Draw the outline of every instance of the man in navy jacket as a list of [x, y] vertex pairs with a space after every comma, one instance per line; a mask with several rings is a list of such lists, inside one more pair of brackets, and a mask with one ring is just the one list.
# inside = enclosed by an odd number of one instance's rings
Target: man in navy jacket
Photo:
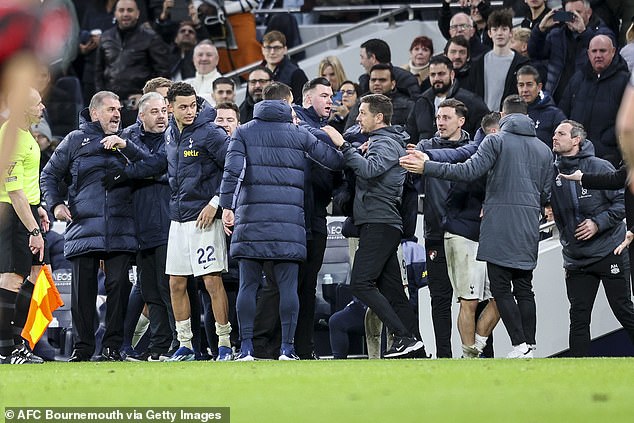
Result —
[[[122, 167], [128, 160], [118, 149], [105, 148], [102, 144], [119, 134], [121, 105], [117, 95], [108, 91], [101, 91], [93, 96], [88, 109], [82, 112], [80, 127], [65, 137], [42, 172], [41, 181], [47, 206], [57, 219], [68, 222], [65, 234], [64, 255], [71, 261], [73, 269], [73, 282], [72, 310], [75, 344], [73, 353], [69, 361], [89, 361], [95, 349], [94, 325], [97, 290], [97, 274], [101, 259], [105, 264], [107, 302], [106, 331], [103, 339], [102, 360], [121, 360], [119, 352], [123, 338], [123, 321], [131, 286], [128, 277], [131, 255], [137, 248], [134, 226], [130, 187], [123, 185], [107, 191], [101, 182], [109, 169]], [[68, 182], [68, 206], [59, 188], [64, 181]]]
[[[128, 356], [130, 360], [159, 361], [161, 354], [166, 354], [170, 348], [174, 326], [168, 278], [165, 273], [165, 267], [170, 220], [169, 215], [169, 201], [171, 193], [166, 174], [166, 158], [164, 133], [168, 122], [167, 105], [162, 95], [156, 92], [151, 92], [144, 95], [139, 102], [139, 120], [122, 132], [121, 139], [106, 146], [110, 148], [115, 146], [121, 148], [125, 155], [143, 156], [142, 160], [136, 161], [121, 169], [111, 169], [104, 183], [108, 189], [132, 179], [132, 190], [136, 233], [139, 245], [136, 260], [140, 287], [143, 300], [148, 306], [151, 338], [148, 352], [138, 357]], [[141, 152], [131, 153], [130, 149], [140, 149]]]
[[228, 320], [228, 301], [220, 273], [227, 270], [226, 243], [221, 221], [217, 217], [220, 185], [228, 143], [228, 137], [225, 131], [213, 122], [217, 112], [196, 94], [191, 85], [180, 82], [175, 84], [168, 90], [167, 97], [174, 114], [165, 135], [169, 182], [171, 189], [170, 214], [171, 222], [167, 250], [166, 273], [170, 275], [170, 286], [176, 329], [180, 347], [171, 357], [170, 361], [190, 361], [195, 358], [191, 342], [192, 336], [189, 299], [186, 291], [188, 275], [201, 276], [210, 295], [216, 324], [216, 333], [219, 338], [219, 360], [230, 360], [232, 356], [230, 340], [231, 326]]
[[297, 291], [299, 264], [306, 259], [306, 234], [304, 214], [305, 155], [331, 168], [341, 167], [343, 158], [335, 149], [318, 140], [304, 128], [294, 125], [291, 114], [292, 92], [285, 84], [275, 82], [264, 89], [264, 100], [255, 106], [254, 119], [238, 128], [234, 133], [228, 151], [221, 189], [220, 204], [223, 208], [223, 222], [228, 233], [233, 232], [231, 243], [231, 256], [239, 260], [240, 286], [237, 302], [237, 308], [242, 345], [238, 360], [245, 361], [253, 360], [253, 325], [256, 308], [256, 295], [265, 261], [273, 261], [273, 270], [280, 294], [280, 316], [282, 328], [282, 341], [279, 360], [293, 360], [298, 359], [294, 349], [294, 339], [299, 305]]

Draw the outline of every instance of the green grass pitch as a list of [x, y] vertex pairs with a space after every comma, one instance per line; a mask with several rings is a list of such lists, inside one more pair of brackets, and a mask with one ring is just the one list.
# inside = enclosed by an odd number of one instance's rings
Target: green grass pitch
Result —
[[119, 406], [146, 407], [227, 406], [231, 408], [231, 423], [280, 422], [288, 423], [333, 422], [393, 423], [410, 422], [634, 422], [634, 359], [621, 359], [447, 360], [372, 360], [282, 362], [270, 361], [259, 362], [125, 363], [48, 363], [36, 366], [0, 365], [0, 402], [1, 406]]

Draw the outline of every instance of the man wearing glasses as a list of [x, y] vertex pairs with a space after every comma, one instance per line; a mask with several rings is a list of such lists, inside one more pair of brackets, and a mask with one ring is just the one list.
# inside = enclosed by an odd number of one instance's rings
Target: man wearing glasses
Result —
[[240, 115], [240, 123], [243, 124], [253, 119], [254, 105], [263, 99], [262, 92], [265, 87], [269, 85], [273, 79], [273, 74], [267, 67], [262, 66], [255, 69], [250, 73], [248, 78], [247, 93], [243, 102], [239, 107]]
[[294, 63], [287, 57], [288, 50], [285, 35], [278, 31], [270, 31], [264, 35], [262, 51], [264, 58], [262, 65], [269, 69], [273, 74], [273, 80], [283, 83], [291, 87], [293, 94], [294, 102], [300, 106], [302, 102], [302, 90], [304, 85], [308, 80], [306, 74]]
[[[490, 49], [488, 45], [484, 45], [476, 30], [473, 18], [466, 13], [461, 12], [457, 13], [452, 16], [450, 6], [451, 0], [444, 0], [442, 9], [441, 9], [438, 21], [438, 25], [444, 37], [448, 40], [459, 35], [463, 36], [469, 41], [471, 57], [475, 59]], [[489, 8], [484, 5], [488, 6], [488, 2], [477, 2], [483, 6], [478, 8], [482, 17], [486, 20], [488, 16], [488, 10], [481, 10]]]

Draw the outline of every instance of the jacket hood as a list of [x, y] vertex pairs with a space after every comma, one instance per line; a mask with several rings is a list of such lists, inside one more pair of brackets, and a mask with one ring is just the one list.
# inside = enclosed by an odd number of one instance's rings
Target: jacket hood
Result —
[[263, 100], [255, 104], [254, 108], [253, 117], [264, 121], [281, 122], [292, 122], [291, 107], [286, 101], [280, 100]]
[[524, 136], [536, 136], [535, 124], [531, 118], [527, 115], [522, 114], [518, 113], [513, 113], [503, 117], [500, 121], [500, 130]]
[[409, 134], [399, 125], [391, 125], [393, 126], [388, 126], [373, 131], [368, 134], [370, 136], [381, 136], [388, 137], [395, 140], [399, 141], [405, 148], [410, 138]]
[[580, 159], [584, 159], [590, 157], [595, 156], [595, 150], [593, 145], [590, 140], [585, 140], [581, 147], [580, 151], [576, 155], [572, 156], [563, 156], [557, 155], [555, 159], [555, 164], [559, 171], [563, 173], [571, 173], [579, 168], [578, 164]]
[[[93, 122], [91, 119], [89, 110], [88, 106], [80, 112], [79, 117], [79, 129], [87, 133], [94, 134], [104, 134], [103, 129], [99, 122]], [[121, 133], [121, 122], [120, 124], [117, 133]]]
[[329, 117], [320, 117], [312, 106], [306, 108], [297, 105], [293, 105], [293, 108], [300, 119], [310, 124], [310, 126], [318, 125], [320, 127], [326, 125]]
[[551, 96], [543, 91], [540, 91], [539, 95], [533, 102], [528, 105], [529, 110], [536, 109], [542, 109], [551, 106], [557, 107]]
[[214, 122], [217, 114], [215, 109], [205, 100], [201, 97], [197, 96], [197, 114], [191, 126], [193, 129], [197, 127], [202, 126], [210, 122]]
[[[441, 146], [442, 148], [447, 147], [453, 148], [457, 144], [462, 145], [472, 140], [469, 133], [462, 129], [461, 130], [461, 136], [459, 140], [448, 140], [440, 137], [439, 132], [436, 132], [433, 139], [435, 143]], [[482, 138], [487, 135], [483, 134]]]

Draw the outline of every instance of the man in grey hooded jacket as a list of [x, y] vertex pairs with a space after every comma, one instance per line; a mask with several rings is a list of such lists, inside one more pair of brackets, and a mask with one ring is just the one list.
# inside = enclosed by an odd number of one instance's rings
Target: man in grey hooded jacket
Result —
[[[559, 231], [566, 274], [566, 287], [570, 305], [570, 322], [569, 339], [570, 355], [578, 357], [588, 356], [590, 349], [590, 323], [593, 306], [600, 282], [602, 281], [610, 307], [618, 321], [622, 324], [630, 338], [634, 343], [634, 307], [632, 303], [628, 275], [628, 259], [619, 254], [624, 250], [619, 245], [625, 236], [623, 189], [617, 190], [595, 190], [565, 179], [560, 175], [556, 175], [552, 195], [552, 208]], [[565, 119], [555, 130], [553, 138], [553, 150], [556, 154], [555, 166], [560, 173], [567, 174], [578, 170], [584, 173], [607, 173], [615, 171], [610, 163], [595, 156], [593, 144], [586, 140], [586, 131], [581, 123]]]
[[[502, 112], [504, 116], [500, 122], [501, 131], [487, 136], [480, 145], [476, 153], [464, 163], [451, 164], [428, 161], [423, 164], [423, 175], [453, 180], [471, 181], [487, 173], [486, 191], [477, 260], [486, 262], [492, 293], [514, 348], [508, 358], [532, 358], [535, 341], [536, 321], [536, 310], [532, 282], [532, 273], [536, 265], [538, 252], [540, 212], [550, 197], [552, 173], [552, 155], [548, 147], [536, 137], [534, 124], [527, 114], [527, 105], [518, 95], [511, 95], [504, 100]], [[421, 161], [428, 159], [421, 153], [417, 153]]]

